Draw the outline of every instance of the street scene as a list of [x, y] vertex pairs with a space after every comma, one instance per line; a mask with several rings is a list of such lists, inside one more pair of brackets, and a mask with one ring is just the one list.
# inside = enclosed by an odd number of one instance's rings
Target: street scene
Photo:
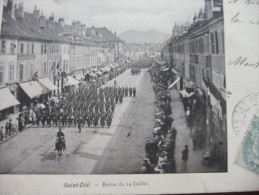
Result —
[[[166, 23], [157, 30], [147, 25], [143, 30], [140, 18], [138, 28], [132, 24], [125, 25], [114, 19], [112, 23], [102, 23], [91, 16], [73, 13], [81, 20], [76, 20], [64, 12], [64, 8], [71, 6], [68, 2], [51, 1], [55, 10], [47, 15], [46, 5], [38, 0], [33, 3], [13, 0], [4, 0], [1, 34], [0, 71], [0, 126], [1, 130], [0, 151], [0, 174], [158, 174], [227, 172], [227, 153], [226, 100], [229, 95], [225, 85], [224, 27], [222, 0], [201, 0], [191, 8], [185, 21], [181, 18], [174, 19], [174, 23]], [[128, 9], [127, 15], [143, 4], [135, 2], [131, 4], [115, 4], [123, 10]], [[111, 10], [114, 1], [101, 5]], [[103, 14], [113, 17], [113, 13], [101, 9]], [[181, 5], [171, 1], [172, 9]], [[156, 4], [152, 1], [150, 5], [161, 6], [166, 4]], [[101, 6], [97, 3], [92, 3], [90, 7]], [[88, 6], [83, 2], [79, 1], [80, 6]], [[168, 33], [164, 33], [167, 28], [171, 29]], [[142, 7], [139, 12], [146, 13]]]

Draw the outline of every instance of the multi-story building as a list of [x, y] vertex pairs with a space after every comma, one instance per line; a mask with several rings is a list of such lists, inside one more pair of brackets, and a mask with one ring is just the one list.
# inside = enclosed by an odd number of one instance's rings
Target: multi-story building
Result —
[[178, 74], [181, 79], [178, 85], [179, 91], [196, 91], [196, 95], [191, 98], [194, 104], [197, 103], [199, 108], [191, 111], [191, 117], [195, 118], [196, 124], [202, 131], [201, 135], [204, 139], [205, 144], [211, 139], [218, 141], [226, 141], [226, 90], [224, 42], [224, 26], [222, 1], [216, 0], [205, 0], [205, 8], [200, 10], [199, 13], [194, 15], [192, 23], [187, 22], [180, 25], [175, 24], [174, 28], [173, 28], [171, 41], [168, 45], [172, 48], [167, 48], [167, 52], [171, 53], [172, 64], [173, 68], [177, 70]]
[[98, 42], [105, 43], [112, 47], [114, 49], [115, 53], [115, 60], [118, 60], [120, 55], [120, 50], [122, 47], [123, 41], [121, 41], [116, 35], [116, 31], [114, 34], [105, 27], [100, 28], [93, 26], [92, 27], [87, 29], [88, 33], [93, 36], [98, 38], [100, 39], [96, 41]]
[[33, 103], [46, 100], [50, 94], [57, 94], [61, 92], [64, 86], [64, 75], [76, 75], [78, 79], [82, 81], [85, 70], [90, 68], [115, 59], [119, 51], [116, 45], [119, 41], [115, 34], [111, 33], [107, 28], [96, 28], [101, 30], [97, 35], [89, 32], [85, 25], [78, 21], [74, 21], [71, 25], [65, 24], [64, 18], [60, 18], [56, 22], [53, 14], [47, 19], [42, 12], [35, 7], [33, 13], [24, 12], [23, 4], [14, 4], [12, 0], [8, 0], [4, 6], [3, 11], [1, 34], [0, 41], [1, 45], [0, 58], [0, 90], [7, 88], [11, 93], [8, 95], [13, 95], [21, 103], [20, 106], [5, 104], [9, 106], [0, 106], [0, 110], [3, 116], [7, 113], [25, 109]]

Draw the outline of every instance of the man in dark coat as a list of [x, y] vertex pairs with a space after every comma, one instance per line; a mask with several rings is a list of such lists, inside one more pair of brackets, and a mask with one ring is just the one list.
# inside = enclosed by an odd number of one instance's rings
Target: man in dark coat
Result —
[[130, 98], [132, 95], [132, 88], [130, 86], [129, 91]]
[[81, 132], [81, 121], [82, 123], [81, 118], [80, 116], [78, 119], [78, 128], [80, 134]]
[[136, 89], [137, 88], [133, 87], [133, 95], [135, 99], [136, 93]]
[[182, 152], [182, 171], [187, 171], [187, 166], [188, 156], [189, 152], [188, 145], [185, 145], [185, 148]]
[[12, 119], [10, 119], [8, 124], [9, 126], [9, 136], [11, 136], [12, 130]]
[[152, 146], [150, 140], [148, 140], [145, 146], [146, 153], [146, 157], [149, 158], [152, 151]]
[[[10, 123], [6, 122], [5, 130], [7, 137], [9, 134], [9, 124]], [[10, 131], [11, 131], [11, 130], [10, 129]]]

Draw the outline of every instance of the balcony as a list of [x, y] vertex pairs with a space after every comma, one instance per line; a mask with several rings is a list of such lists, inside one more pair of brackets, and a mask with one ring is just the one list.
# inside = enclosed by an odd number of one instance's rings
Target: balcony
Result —
[[18, 57], [18, 60], [34, 60], [35, 59], [35, 55], [33, 54], [20, 54], [16, 57]]

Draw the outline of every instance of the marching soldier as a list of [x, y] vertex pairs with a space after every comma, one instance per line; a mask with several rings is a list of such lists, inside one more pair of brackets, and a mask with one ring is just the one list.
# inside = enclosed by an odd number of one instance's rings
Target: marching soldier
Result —
[[130, 98], [132, 95], [132, 88], [130, 86], [129, 91]]
[[133, 95], [135, 99], [136, 93], [136, 89], [137, 88], [133, 87]]

